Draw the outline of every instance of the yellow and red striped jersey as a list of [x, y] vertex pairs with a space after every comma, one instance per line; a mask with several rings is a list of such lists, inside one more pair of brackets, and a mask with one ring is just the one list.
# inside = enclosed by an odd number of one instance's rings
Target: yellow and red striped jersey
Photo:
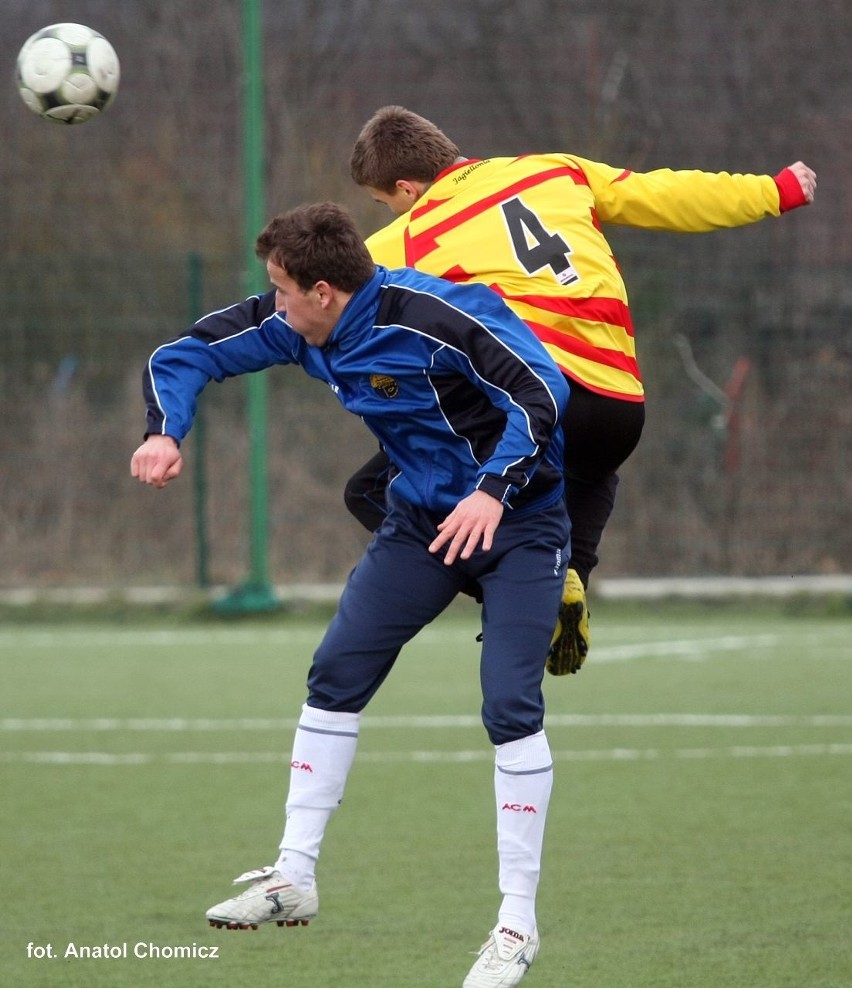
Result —
[[538, 336], [564, 373], [596, 392], [630, 401], [643, 401], [643, 391], [625, 285], [600, 224], [607, 223], [681, 232], [701, 232], [747, 224], [781, 213], [783, 186], [770, 176], [663, 170], [637, 173], [561, 153], [464, 161], [442, 172], [411, 210], [366, 240], [375, 262], [392, 268], [408, 266], [457, 282], [480, 281], [495, 290]]

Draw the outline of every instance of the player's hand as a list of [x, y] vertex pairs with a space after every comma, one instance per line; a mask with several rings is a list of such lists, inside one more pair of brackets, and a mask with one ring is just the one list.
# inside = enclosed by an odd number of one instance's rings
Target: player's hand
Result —
[[176, 441], [171, 437], [163, 435], [151, 435], [135, 452], [131, 460], [131, 475], [143, 483], [162, 489], [171, 480], [180, 475], [183, 465], [183, 459]]
[[788, 167], [791, 172], [795, 175], [799, 182], [805, 199], [807, 203], [813, 202], [817, 185], [815, 172], [801, 161], [798, 161]]
[[502, 503], [490, 495], [482, 491], [476, 491], [458, 503], [451, 513], [438, 526], [438, 535], [429, 546], [429, 551], [434, 554], [449, 543], [444, 558], [445, 565], [451, 565], [457, 558], [468, 559], [480, 544], [483, 551], [487, 551], [492, 547], [494, 534], [502, 517], [504, 508]]

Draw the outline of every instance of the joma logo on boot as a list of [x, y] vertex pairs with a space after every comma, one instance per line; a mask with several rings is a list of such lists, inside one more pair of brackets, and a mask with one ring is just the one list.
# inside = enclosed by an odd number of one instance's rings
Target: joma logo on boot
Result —
[[271, 914], [273, 915], [279, 913], [284, 909], [280, 902], [280, 896], [278, 892], [271, 892], [263, 897], [272, 904]]

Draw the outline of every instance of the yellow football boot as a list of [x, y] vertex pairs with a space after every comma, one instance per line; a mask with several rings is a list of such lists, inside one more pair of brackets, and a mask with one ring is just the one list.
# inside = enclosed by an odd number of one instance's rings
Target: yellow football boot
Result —
[[549, 650], [546, 662], [547, 671], [553, 675], [558, 676], [577, 673], [585, 661], [590, 643], [589, 613], [586, 604], [586, 596], [585, 589], [576, 570], [568, 569], [565, 581], [556, 627]]

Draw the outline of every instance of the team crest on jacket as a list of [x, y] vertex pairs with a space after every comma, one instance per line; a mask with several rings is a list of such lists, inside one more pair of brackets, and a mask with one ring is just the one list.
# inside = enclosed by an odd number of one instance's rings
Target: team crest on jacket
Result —
[[373, 389], [384, 397], [391, 399], [396, 397], [399, 393], [399, 386], [397, 381], [393, 378], [387, 375], [381, 374], [372, 374], [370, 377], [370, 384]]

